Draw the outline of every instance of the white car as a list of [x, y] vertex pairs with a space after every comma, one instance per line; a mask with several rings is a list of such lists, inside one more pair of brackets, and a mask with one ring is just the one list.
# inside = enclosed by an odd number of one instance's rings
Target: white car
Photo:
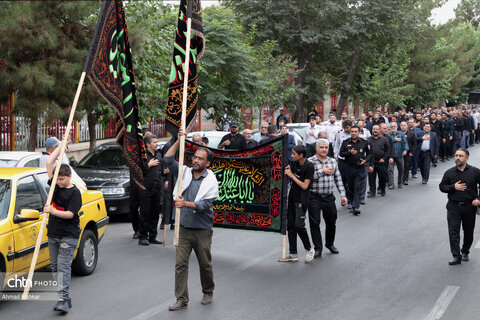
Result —
[[[0, 151], [0, 167], [39, 167], [39, 160], [42, 154], [41, 152], [12, 151]], [[82, 186], [83, 188], [87, 189], [85, 182], [84, 182], [72, 168], [72, 179], [76, 185]]]
[[220, 142], [223, 137], [224, 136], [230, 132], [220, 131], [195, 131], [197, 132], [192, 132], [188, 134], [186, 138], [191, 141], [192, 141], [193, 137], [193, 135], [198, 134], [199, 134], [203, 137], [208, 137], [209, 141], [208, 147], [213, 148], [217, 148], [220, 143]]

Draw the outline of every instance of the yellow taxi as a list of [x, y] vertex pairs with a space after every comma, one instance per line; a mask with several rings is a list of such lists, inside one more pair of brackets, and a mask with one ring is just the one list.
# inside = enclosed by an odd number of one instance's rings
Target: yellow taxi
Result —
[[[49, 179], [45, 168], [0, 168], [0, 290], [5, 282], [5, 275], [10, 275], [28, 272], [33, 254], [43, 215], [43, 207], [46, 202], [50, 187], [47, 183]], [[81, 233], [71, 270], [78, 275], [87, 275], [94, 272], [98, 258], [98, 243], [105, 233], [109, 221], [103, 196], [101, 192], [87, 190], [72, 179], [73, 183], [77, 185], [82, 195], [82, 206], [79, 213]], [[41, 248], [35, 269], [40, 269], [50, 264], [46, 229], [41, 242]]]

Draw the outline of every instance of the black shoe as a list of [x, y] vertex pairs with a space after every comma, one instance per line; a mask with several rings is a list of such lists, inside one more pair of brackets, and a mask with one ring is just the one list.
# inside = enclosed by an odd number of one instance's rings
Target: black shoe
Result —
[[69, 308], [71, 308], [71, 300], [69, 299], [61, 299], [63, 300], [59, 300], [54, 307], [54, 310], [57, 311], [64, 313], [67, 313]]
[[461, 260], [462, 262], [461, 258], [457, 257], [455, 258], [454, 258], [448, 262], [450, 266], [451, 265], [454, 265], [461, 264]]
[[367, 198], [374, 198], [375, 196], [375, 194], [369, 193], [368, 192]]
[[391, 187], [390, 185], [388, 189], [390, 190], [394, 190], [395, 188], [393, 185]]
[[404, 185], [408, 185], [408, 181], [404, 181], [403, 183]]
[[462, 256], [461, 260], [464, 261], [469, 261], [469, 257], [468, 253], [463, 253]]
[[175, 223], [172, 223], [170, 226], [170, 230], [174, 230], [175, 228]]
[[339, 254], [339, 250], [333, 245], [329, 246], [326, 246], [327, 250], [328, 248], [332, 254]]
[[357, 209], [354, 208], [352, 212], [355, 216], [356, 216], [360, 215], [361, 211]]
[[437, 163], [433, 163], [433, 167], [437, 167]]
[[151, 244], [162, 244], [163, 242], [157, 238], [151, 238], [147, 241]]
[[135, 231], [133, 237], [131, 238], [135, 239], [139, 239], [139, 232], [137, 231]]
[[427, 184], [428, 180], [423, 179], [422, 182], [422, 184]]
[[360, 202], [361, 205], [365, 205], [366, 204], [365, 199], [362, 199]]
[[322, 251], [318, 250], [315, 250], [314, 259], [319, 258], [321, 258], [322, 254]]
[[386, 191], [384, 190], [381, 191], [381, 195], [383, 198], [386, 194]]
[[146, 239], [139, 239], [139, 245], [145, 246], [149, 246], [149, 241]]
[[399, 189], [402, 188], [402, 184], [398, 184], [398, 186], [397, 186]]
[[165, 226], [164, 224], [161, 224], [160, 227], [161, 230], [164, 230]]
[[377, 193], [380, 193], [381, 191], [380, 187], [377, 188]]

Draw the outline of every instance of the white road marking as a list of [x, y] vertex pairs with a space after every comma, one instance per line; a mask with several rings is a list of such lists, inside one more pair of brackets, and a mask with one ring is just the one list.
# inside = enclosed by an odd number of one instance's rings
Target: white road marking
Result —
[[447, 286], [442, 293], [440, 297], [439, 297], [430, 313], [427, 317], [426, 319], [429, 320], [436, 320], [440, 319], [443, 315], [459, 289], [459, 287], [457, 286]]
[[[259, 256], [248, 261], [232, 269], [228, 272], [217, 277], [214, 276], [215, 281], [224, 278], [228, 277], [234, 274], [237, 274], [246, 270], [267, 259], [271, 259], [275, 256], [278, 256], [281, 252], [281, 248], [276, 248], [262, 256]], [[175, 301], [175, 297], [169, 301], [165, 302], [149, 309], [142, 313], [130, 318], [130, 320], [143, 320], [150, 319], [158, 317], [159, 314], [168, 310], [168, 306], [173, 304]]]

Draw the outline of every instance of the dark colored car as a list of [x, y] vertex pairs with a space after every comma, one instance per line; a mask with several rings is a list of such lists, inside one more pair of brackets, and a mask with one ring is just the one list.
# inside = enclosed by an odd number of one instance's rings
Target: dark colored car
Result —
[[108, 214], [111, 215], [129, 214], [129, 191], [130, 177], [127, 162], [119, 146], [114, 142], [109, 142], [96, 147], [93, 151], [89, 153], [77, 163], [72, 163], [76, 171], [86, 184], [89, 190], [98, 190], [103, 193]]
[[[78, 162], [71, 163], [78, 175], [83, 179], [87, 186], [88, 190], [98, 190], [102, 191], [109, 216], [129, 214], [130, 182], [130, 176], [127, 162], [120, 147], [114, 142], [109, 142], [98, 146]], [[158, 147], [160, 150], [167, 141], [158, 141]]]

